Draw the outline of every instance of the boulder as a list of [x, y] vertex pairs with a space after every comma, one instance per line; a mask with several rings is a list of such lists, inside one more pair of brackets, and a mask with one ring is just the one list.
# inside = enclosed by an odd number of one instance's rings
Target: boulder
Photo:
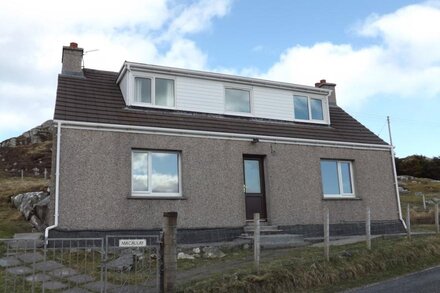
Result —
[[203, 250], [204, 254], [203, 257], [208, 258], [222, 258], [226, 256], [225, 252], [224, 254], [218, 247], [207, 246], [209, 247], [204, 247]]
[[16, 195], [11, 198], [12, 203], [23, 215], [26, 220], [30, 221], [33, 226], [39, 231], [45, 230], [46, 226], [44, 223], [46, 218], [48, 204], [49, 206], [50, 197], [48, 192], [43, 192], [30, 192]]
[[177, 256], [177, 259], [187, 259], [194, 260], [195, 258], [195, 257], [189, 254], [187, 254], [183, 252], [179, 252]]

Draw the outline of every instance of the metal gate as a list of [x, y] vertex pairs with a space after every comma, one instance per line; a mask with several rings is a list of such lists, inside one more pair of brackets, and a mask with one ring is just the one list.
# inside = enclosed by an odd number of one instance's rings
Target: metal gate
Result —
[[159, 250], [159, 236], [121, 235], [106, 236], [105, 267], [105, 271], [104, 292], [157, 292], [159, 287], [159, 259], [160, 255]]
[[132, 236], [122, 235], [120, 236], [108, 236], [104, 238], [65, 238], [49, 239], [46, 244], [42, 240], [30, 239], [0, 239], [0, 292], [130, 292], [157, 292], [159, 287], [159, 236]]

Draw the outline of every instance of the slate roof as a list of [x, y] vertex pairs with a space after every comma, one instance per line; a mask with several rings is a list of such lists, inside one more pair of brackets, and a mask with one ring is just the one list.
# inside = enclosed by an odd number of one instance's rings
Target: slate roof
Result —
[[320, 140], [386, 145], [385, 142], [357, 121], [338, 106], [330, 106], [330, 113], [331, 125], [321, 125], [275, 120], [200, 113], [136, 107], [127, 107], [116, 81], [118, 73], [98, 70], [84, 69], [84, 78], [59, 74], [54, 119], [59, 120], [140, 126], [145, 126], [233, 133]]

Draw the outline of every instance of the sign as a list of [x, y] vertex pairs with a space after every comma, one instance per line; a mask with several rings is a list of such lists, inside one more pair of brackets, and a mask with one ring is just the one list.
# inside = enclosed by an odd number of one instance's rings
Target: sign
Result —
[[119, 242], [119, 247], [146, 247], [146, 239], [120, 239]]

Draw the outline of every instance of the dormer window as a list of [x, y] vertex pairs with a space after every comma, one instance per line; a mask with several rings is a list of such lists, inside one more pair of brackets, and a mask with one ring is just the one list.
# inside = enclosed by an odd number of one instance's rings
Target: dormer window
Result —
[[311, 98], [306, 96], [294, 96], [294, 120], [315, 121], [324, 121], [324, 117], [323, 104], [322, 99], [315, 98]]
[[144, 77], [134, 77], [135, 83], [134, 102], [142, 104], [148, 104], [165, 107], [175, 107], [175, 101], [174, 80], [170, 79], [161, 78], [155, 77], [148, 78]]
[[225, 88], [225, 111], [235, 113], [251, 113], [251, 97], [250, 90], [241, 89], [233, 88]]

